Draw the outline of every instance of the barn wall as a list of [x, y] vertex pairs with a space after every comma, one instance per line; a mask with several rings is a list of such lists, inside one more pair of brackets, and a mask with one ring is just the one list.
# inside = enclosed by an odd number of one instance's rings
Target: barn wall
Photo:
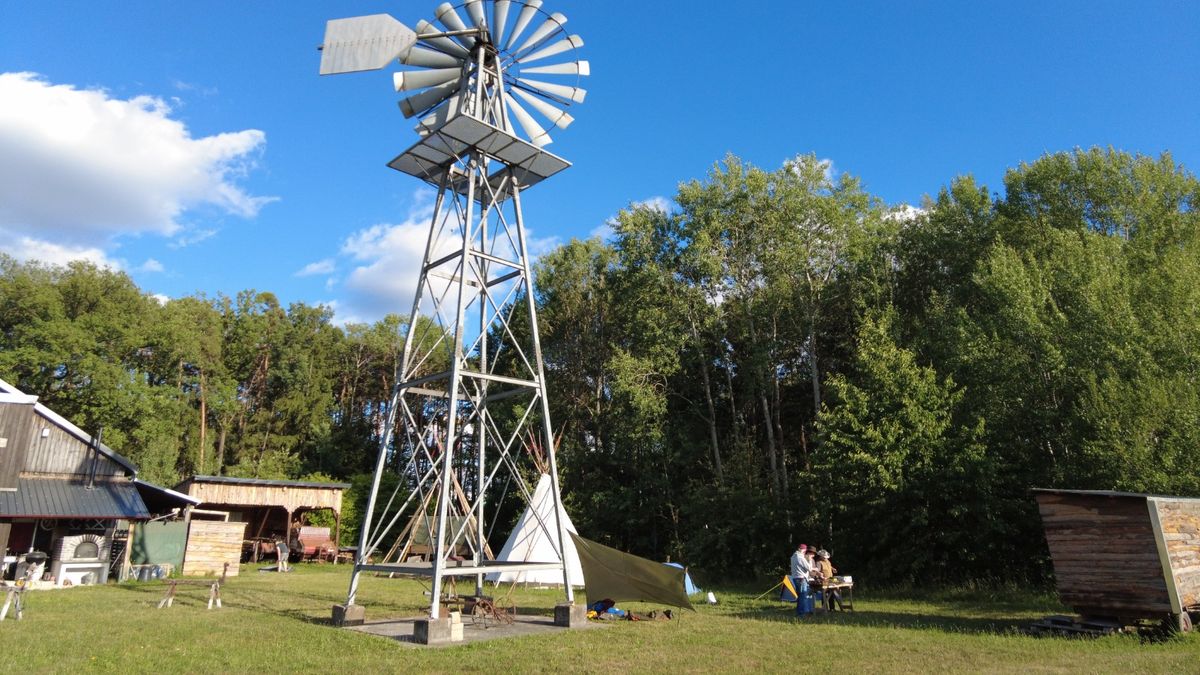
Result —
[[1184, 608], [1200, 606], [1200, 500], [1175, 500], [1156, 498], [1155, 500], [1172, 572], [1181, 603]]
[[1136, 616], [1170, 613], [1171, 605], [1145, 497], [1038, 493], [1037, 499], [1053, 564], [1057, 587], [1062, 603], [1081, 613]]
[[240, 560], [246, 523], [193, 520], [190, 525], [182, 572], [183, 575], [208, 575], [221, 576], [225, 562], [229, 562], [228, 576], [236, 576], [239, 572]]
[[19, 475], [24, 464], [30, 439], [30, 431], [33, 426], [34, 412], [34, 404], [0, 403], [0, 490], [16, 488]]
[[[37, 416], [29, 432], [29, 444], [23, 471], [36, 474], [60, 474], [84, 476], [89, 474], [93, 452], [89, 445], [44, 418]], [[101, 454], [96, 473], [97, 476], [123, 476], [126, 472], [124, 468]], [[43, 439], [42, 429], [48, 429], [48, 435]]]

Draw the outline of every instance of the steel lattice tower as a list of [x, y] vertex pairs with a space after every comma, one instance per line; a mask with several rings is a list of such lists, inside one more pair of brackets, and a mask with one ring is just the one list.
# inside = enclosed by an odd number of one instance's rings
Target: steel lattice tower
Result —
[[[404, 64], [430, 68], [396, 73], [397, 90], [425, 89], [400, 103], [406, 116], [418, 116], [421, 139], [388, 165], [435, 186], [437, 194], [396, 380], [389, 402], [346, 605], [354, 606], [361, 573], [369, 571], [422, 575], [433, 579], [429, 617], [439, 619], [445, 579], [473, 576], [476, 594], [482, 594], [485, 574], [511, 571], [562, 570], [566, 601], [574, 601], [563, 554], [568, 543], [562, 517], [561, 497], [522, 202], [523, 191], [570, 165], [542, 148], [551, 138], [513, 97], [514, 93], [561, 128], [572, 121], [558, 106], [583, 100], [583, 89], [532, 80], [525, 74], [588, 75], [586, 61], [540, 67], [527, 64], [583, 45], [578, 36], [564, 36], [562, 14], [551, 15], [526, 36], [520, 34], [541, 12], [538, 1], [489, 3], [473, 0], [464, 5], [474, 27], [467, 28], [449, 3], [438, 7], [438, 20], [450, 30], [441, 31], [422, 21], [414, 33], [386, 15], [329, 21], [322, 55], [322, 74], [379, 68], [398, 56]], [[529, 502], [531, 497], [523, 454], [526, 443], [544, 447], [556, 515], [540, 525], [554, 543], [557, 560], [487, 560], [486, 525], [493, 514], [487, 496], [510, 488]], [[409, 532], [415, 522], [435, 535], [431, 562], [371, 561], [398, 532]], [[383, 479], [390, 469], [399, 475], [392, 490]], [[521, 11], [508, 17], [509, 5]], [[514, 120], [527, 137], [517, 134]]]

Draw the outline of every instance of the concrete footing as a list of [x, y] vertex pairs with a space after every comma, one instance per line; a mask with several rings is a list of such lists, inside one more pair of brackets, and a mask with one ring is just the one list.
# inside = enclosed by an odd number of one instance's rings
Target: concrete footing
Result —
[[586, 607], [580, 604], [566, 603], [560, 603], [555, 605], [554, 618], [554, 622], [556, 626], [571, 628], [577, 628], [586, 625], [587, 620], [586, 613]]
[[335, 604], [332, 609], [332, 619], [333, 625], [340, 627], [347, 626], [358, 626], [363, 624], [365, 619], [365, 608], [360, 605], [347, 605]]
[[452, 620], [448, 617], [438, 619], [426, 618], [415, 620], [413, 628], [413, 641], [419, 644], [431, 645], [451, 643], [454, 634]]

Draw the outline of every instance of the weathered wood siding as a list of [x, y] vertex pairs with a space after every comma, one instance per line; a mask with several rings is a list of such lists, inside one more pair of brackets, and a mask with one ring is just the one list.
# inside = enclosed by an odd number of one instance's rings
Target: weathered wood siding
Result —
[[7, 403], [0, 403], [0, 489], [15, 489], [26, 457], [33, 426], [34, 412], [35, 408], [33, 404]]
[[1200, 607], [1200, 500], [1194, 499], [1171, 500], [1160, 498], [1155, 498], [1171, 569], [1183, 609]]
[[183, 575], [210, 575], [221, 576], [225, 562], [229, 564], [228, 576], [236, 576], [239, 572], [241, 552], [246, 523], [193, 520], [190, 525], [182, 572]]
[[328, 508], [340, 513], [342, 497], [342, 490], [337, 488], [327, 488], [288, 486], [247, 485], [224, 483], [213, 483], [189, 480], [181, 490], [189, 495], [200, 499], [207, 505], [279, 506], [287, 510]]
[[[93, 450], [87, 443], [72, 435], [38, 415], [30, 430], [28, 450], [23, 471], [32, 474], [51, 474], [84, 476], [90, 473]], [[100, 455], [96, 472], [96, 476], [122, 476], [126, 473], [124, 468], [104, 455]], [[42, 429], [48, 429], [48, 435], [42, 438]]]
[[1061, 601], [1082, 614], [1125, 616], [1151, 616], [1171, 612], [1171, 605], [1145, 497], [1036, 493]]

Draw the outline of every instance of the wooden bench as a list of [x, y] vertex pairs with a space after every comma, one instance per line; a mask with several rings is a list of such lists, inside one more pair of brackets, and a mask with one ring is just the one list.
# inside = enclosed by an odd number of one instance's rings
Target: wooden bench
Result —
[[194, 579], [170, 579], [166, 581], [167, 589], [163, 597], [158, 604], [157, 608], [171, 607], [176, 596], [178, 586], [207, 586], [209, 590], [207, 609], [211, 610], [215, 604], [217, 608], [222, 608], [220, 589], [227, 579], [229, 564], [225, 562], [222, 575], [214, 581]]

